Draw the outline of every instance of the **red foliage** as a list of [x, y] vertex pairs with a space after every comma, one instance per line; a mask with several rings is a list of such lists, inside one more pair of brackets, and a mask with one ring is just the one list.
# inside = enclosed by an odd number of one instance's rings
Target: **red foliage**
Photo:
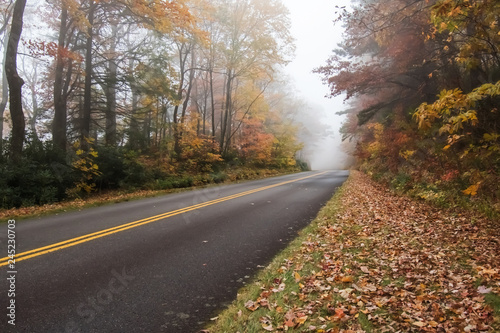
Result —
[[242, 127], [241, 138], [239, 141], [239, 148], [241, 151], [242, 157], [248, 161], [253, 161], [263, 163], [270, 161], [271, 157], [273, 143], [274, 139], [273, 135], [265, 132], [263, 124], [261, 120], [253, 118], [253, 119], [246, 120]]

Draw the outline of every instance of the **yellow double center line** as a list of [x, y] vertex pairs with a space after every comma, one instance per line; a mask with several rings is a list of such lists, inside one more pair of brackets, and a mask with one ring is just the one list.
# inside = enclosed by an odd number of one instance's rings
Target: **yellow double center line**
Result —
[[[217, 199], [190, 206], [143, 219], [131, 222], [121, 225], [81, 236], [28, 251], [16, 254], [15, 257], [16, 262], [39, 256], [45, 254], [63, 249], [116, 233], [140, 226], [160, 220], [198, 209], [216, 204], [248, 195], [276, 187], [284, 185], [324, 174], [325, 172], [320, 173], [267, 186], [243, 192]], [[6, 257], [0, 259], [0, 266], [6, 266], [12, 258]]]

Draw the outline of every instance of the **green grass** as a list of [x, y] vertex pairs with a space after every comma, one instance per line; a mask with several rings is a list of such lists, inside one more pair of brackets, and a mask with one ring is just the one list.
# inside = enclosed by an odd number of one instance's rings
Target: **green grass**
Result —
[[368, 318], [364, 313], [360, 312], [358, 317], [358, 321], [360, 324], [362, 328], [366, 333], [370, 333], [373, 332], [374, 327], [373, 326], [371, 322], [370, 322]]
[[485, 302], [490, 306], [493, 308], [495, 315], [495, 320], [491, 326], [494, 332], [500, 332], [500, 296], [494, 293], [490, 293], [485, 295]]

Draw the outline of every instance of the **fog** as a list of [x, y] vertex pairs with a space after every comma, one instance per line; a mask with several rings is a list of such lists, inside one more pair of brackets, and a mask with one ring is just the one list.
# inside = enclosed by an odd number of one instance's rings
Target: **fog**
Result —
[[341, 40], [342, 30], [340, 26], [332, 24], [335, 16], [335, 5], [345, 5], [347, 1], [323, 0], [312, 0], [308, 1], [296, 0], [282, 0], [288, 8], [292, 22], [292, 33], [296, 40], [296, 58], [285, 68], [305, 105], [301, 112], [300, 120], [306, 129], [300, 138], [305, 146], [300, 156], [308, 161], [312, 169], [340, 169], [347, 168], [352, 162], [352, 157], [346, 153], [339, 132], [344, 117], [335, 114], [347, 108], [343, 103], [343, 97], [333, 98], [326, 98], [329, 92], [328, 87], [322, 84], [320, 76], [311, 72], [314, 68], [322, 66]]
[[309, 166], [313, 170], [348, 169], [353, 163], [353, 156], [349, 154], [352, 150], [353, 144], [347, 141], [343, 143], [339, 131], [342, 119], [335, 111], [325, 109], [319, 104], [314, 104], [310, 103], [302, 106], [297, 112], [296, 121], [302, 124], [299, 134], [300, 141], [304, 143], [304, 147], [300, 153], [299, 158], [308, 162]]

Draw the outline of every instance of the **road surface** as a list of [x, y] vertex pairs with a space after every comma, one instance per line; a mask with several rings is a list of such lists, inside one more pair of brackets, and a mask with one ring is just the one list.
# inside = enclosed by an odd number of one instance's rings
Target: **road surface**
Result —
[[[1, 302], [0, 331], [7, 332], [195, 332], [202, 328], [210, 318], [234, 299], [238, 289], [248, 282], [257, 270], [266, 264], [315, 217], [318, 211], [347, 177], [348, 171], [330, 171], [326, 172], [308, 172], [243, 183], [208, 188], [62, 214], [50, 217], [0, 224], [0, 268], [3, 272], [3, 281], [0, 288]], [[16, 263], [8, 261], [8, 238], [15, 245]]]

